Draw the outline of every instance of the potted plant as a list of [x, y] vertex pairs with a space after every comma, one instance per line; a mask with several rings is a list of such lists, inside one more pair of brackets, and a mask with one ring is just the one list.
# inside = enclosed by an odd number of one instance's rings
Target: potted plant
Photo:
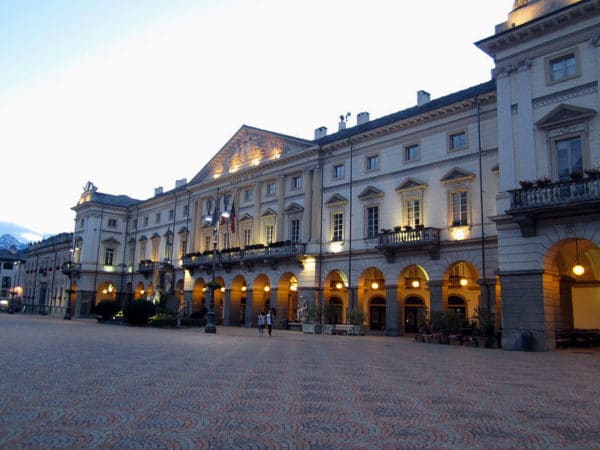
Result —
[[533, 187], [533, 182], [531, 181], [525, 180], [521, 180], [523, 181], [519, 181], [519, 183], [523, 189], [529, 189]]
[[352, 334], [357, 335], [364, 335], [365, 333], [364, 327], [365, 315], [361, 308], [354, 308], [348, 312], [348, 322], [353, 325], [354, 329]]

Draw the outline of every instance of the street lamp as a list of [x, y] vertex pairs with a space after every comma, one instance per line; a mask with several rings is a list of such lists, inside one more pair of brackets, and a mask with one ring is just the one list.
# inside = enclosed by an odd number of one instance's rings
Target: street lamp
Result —
[[218, 250], [218, 227], [222, 216], [226, 218], [228, 214], [225, 211], [222, 215], [219, 210], [219, 189], [217, 188], [216, 200], [213, 209], [212, 214], [208, 214], [205, 220], [212, 226], [213, 242], [212, 267], [212, 277], [209, 288], [210, 292], [209, 309], [207, 315], [207, 321], [205, 329], [205, 333], [216, 333], [215, 318], [215, 292], [218, 288], [218, 286], [215, 278], [217, 254]]
[[[14, 261], [13, 266], [15, 268], [16, 272], [16, 281], [14, 284], [11, 294], [11, 301], [9, 309], [10, 314], [11, 313], [15, 310], [14, 309], [15, 296], [17, 292], [19, 281], [19, 277], [20, 273], [19, 268], [21, 261], [17, 260], [19, 261]], [[13, 277], [14, 281], [15, 277]]]

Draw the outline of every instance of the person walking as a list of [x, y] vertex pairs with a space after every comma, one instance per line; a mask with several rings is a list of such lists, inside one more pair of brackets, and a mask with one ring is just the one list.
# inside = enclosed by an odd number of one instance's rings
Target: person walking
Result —
[[266, 318], [263, 312], [261, 311], [258, 316], [258, 329], [260, 334], [263, 334], [264, 328], [265, 328]]
[[271, 336], [272, 336], [272, 328], [274, 321], [274, 315], [272, 310], [269, 310], [266, 316], [266, 323], [268, 331], [268, 335]]

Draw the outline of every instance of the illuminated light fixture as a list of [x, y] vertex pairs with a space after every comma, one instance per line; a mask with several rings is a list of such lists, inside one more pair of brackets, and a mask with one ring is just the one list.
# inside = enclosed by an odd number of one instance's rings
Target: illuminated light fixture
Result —
[[330, 251], [333, 253], [338, 253], [342, 251], [343, 249], [343, 243], [340, 241], [335, 241], [330, 243]]
[[114, 286], [111, 284], [109, 284], [108, 287], [108, 292], [111, 293], [114, 291]]
[[142, 296], [145, 292], [145, 290], [143, 289], [142, 290], [141, 288], [140, 293]]
[[459, 227], [461, 228], [455, 228], [451, 230], [452, 235], [455, 240], [464, 240], [466, 237], [466, 229], [463, 227]]
[[373, 281], [371, 284], [371, 288], [374, 290], [380, 289], [379, 288], [379, 283], [377, 281]]
[[102, 292], [103, 294], [107, 294], [107, 289], [103, 289]]
[[226, 290], [224, 286], [223, 285], [220, 289], [220, 290], [223, 294], [225, 291]]
[[215, 179], [219, 178], [222, 174], [221, 172], [216, 172], [213, 174], [213, 178]]
[[245, 285], [244, 285], [241, 287], [241, 291], [244, 292], [248, 291], [247, 290], [247, 286]]
[[459, 284], [463, 287], [467, 286], [468, 282], [468, 280], [464, 277], [462, 277], [459, 282]]
[[207, 289], [205, 286], [202, 290], [202, 292], [206, 292], [207, 290]]
[[298, 289], [298, 284], [295, 282], [291, 282], [290, 287], [290, 291], [294, 291], [295, 293]]
[[341, 290], [343, 287], [343, 283], [339, 281], [335, 284], [336, 289]]
[[264, 292], [270, 292], [270, 287], [269, 285], [265, 285], [264, 288]]
[[575, 240], [576, 248], [576, 264], [573, 266], [572, 271], [574, 275], [579, 276], [583, 275], [585, 273], [585, 269], [584, 268], [579, 262], [578, 239]]
[[413, 265], [413, 276], [410, 282], [410, 286], [415, 289], [420, 287], [420, 280], [418, 270], [416, 265]]

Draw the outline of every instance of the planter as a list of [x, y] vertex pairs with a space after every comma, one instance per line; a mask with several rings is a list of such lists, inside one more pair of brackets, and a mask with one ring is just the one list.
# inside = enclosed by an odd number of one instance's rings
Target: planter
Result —
[[303, 333], [312, 334], [320, 334], [321, 332], [321, 324], [311, 323], [305, 323], [303, 324], [302, 325], [302, 331]]

